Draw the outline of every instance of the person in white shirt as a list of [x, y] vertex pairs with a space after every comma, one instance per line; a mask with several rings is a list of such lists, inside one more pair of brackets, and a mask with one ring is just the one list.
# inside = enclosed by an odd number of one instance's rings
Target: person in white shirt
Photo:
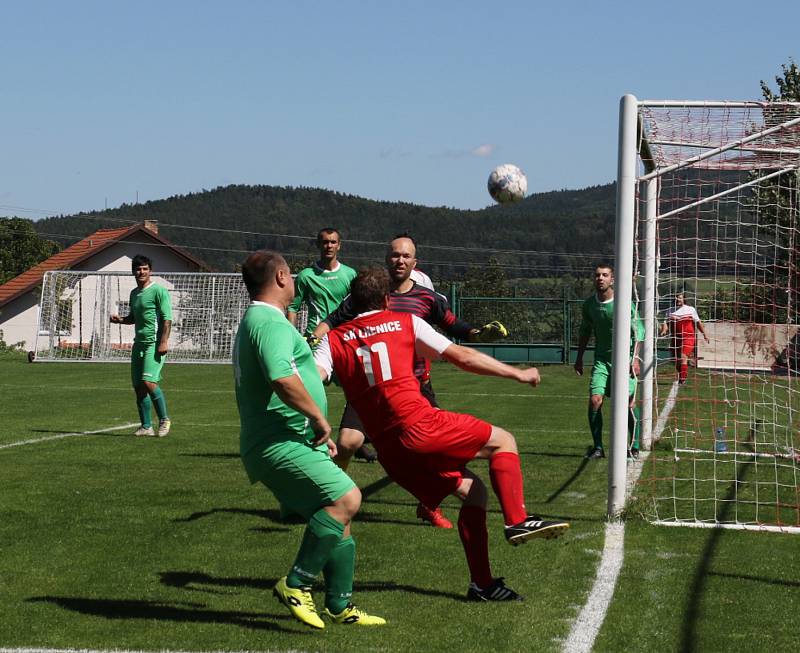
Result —
[[661, 325], [660, 332], [661, 336], [671, 335], [671, 347], [680, 384], [684, 384], [688, 376], [688, 363], [689, 357], [694, 355], [696, 340], [696, 330], [701, 333], [707, 344], [709, 340], [699, 316], [695, 308], [685, 303], [685, 296], [683, 292], [678, 292], [675, 296], [675, 306], [668, 311], [665, 321]]

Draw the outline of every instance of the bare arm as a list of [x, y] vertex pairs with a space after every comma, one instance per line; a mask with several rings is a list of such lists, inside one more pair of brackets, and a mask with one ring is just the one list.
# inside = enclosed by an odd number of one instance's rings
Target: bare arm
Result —
[[578, 343], [578, 348], [576, 356], [576, 360], [574, 366], [575, 371], [579, 375], [583, 375], [583, 356], [589, 341], [589, 337], [584, 336], [580, 336]]
[[313, 338], [321, 339], [330, 331], [331, 327], [325, 321], [321, 321], [317, 326], [312, 333]]
[[697, 328], [703, 336], [707, 344], [711, 342], [710, 341], [707, 335], [703, 325], [701, 321], [699, 321], [695, 324]]
[[166, 320], [162, 321], [161, 336], [157, 352], [161, 355], [165, 355], [168, 351], [168, 342], [171, 329], [172, 320]]
[[286, 316], [288, 321], [294, 326], [296, 326], [296, 319], [297, 313], [293, 311], [289, 310], [288, 309]]
[[299, 376], [291, 375], [271, 382], [271, 386], [285, 404], [307, 417], [316, 436], [313, 442], [315, 446], [326, 442], [330, 451], [333, 444], [333, 455], [335, 455], [335, 446], [330, 439], [331, 427], [319, 407], [310, 396]]
[[633, 350], [633, 354], [631, 364], [632, 375], [638, 379], [640, 372], [640, 364], [639, 355], [640, 345], [640, 341], [634, 341]]
[[537, 368], [516, 368], [501, 362], [472, 348], [451, 344], [442, 352], [441, 357], [445, 360], [454, 364], [465, 371], [480, 375], [493, 376], [512, 379], [519, 382], [535, 386], [540, 383], [540, 376]]

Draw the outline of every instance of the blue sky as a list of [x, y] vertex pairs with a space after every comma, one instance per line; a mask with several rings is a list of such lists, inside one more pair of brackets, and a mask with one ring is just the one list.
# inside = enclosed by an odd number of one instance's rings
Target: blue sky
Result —
[[0, 71], [3, 123], [0, 156], [0, 214], [33, 218], [116, 207], [235, 183], [322, 187], [374, 199], [477, 209], [492, 203], [484, 187], [491, 168], [501, 163], [516, 163], [528, 173], [529, 193], [607, 183], [615, 177], [619, 97], [630, 92], [642, 99], [760, 99], [759, 79], [773, 81], [783, 63], [800, 59], [800, 2], [776, 0], [760, 6], [739, 0], [647, 2], [496, 2], [285, 1], [31, 2], [0, 3]]

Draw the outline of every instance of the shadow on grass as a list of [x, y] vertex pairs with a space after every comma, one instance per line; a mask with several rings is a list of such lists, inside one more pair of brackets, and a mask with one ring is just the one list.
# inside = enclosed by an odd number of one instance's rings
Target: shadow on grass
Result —
[[[217, 577], [201, 572], [189, 572], [169, 571], [160, 573], [161, 583], [167, 586], [191, 591], [215, 594], [220, 592], [216, 590], [202, 588], [197, 586], [208, 586], [224, 588], [243, 588], [261, 590], [270, 590], [277, 582], [278, 578], [226, 577]], [[399, 584], [392, 581], [361, 581], [355, 580], [353, 588], [355, 592], [402, 592], [433, 597], [438, 597], [453, 600], [466, 600], [464, 595], [405, 584]], [[319, 581], [315, 586], [315, 590], [321, 590], [323, 586]]]
[[362, 497], [365, 499], [377, 493], [381, 490], [387, 487], [393, 483], [392, 479], [385, 475], [384, 477], [368, 485], [361, 489]]
[[583, 458], [576, 471], [552, 494], [546, 499], [545, 503], [550, 503], [553, 501], [563, 492], [577, 479], [591, 461], [583, 457]]
[[184, 457], [206, 458], [211, 459], [240, 459], [240, 455], [237, 453], [180, 453], [179, 456]]
[[255, 517], [280, 524], [303, 524], [307, 522], [298, 515], [290, 515], [282, 517], [279, 510], [275, 509], [255, 510], [251, 509], [231, 508], [214, 508], [210, 510], [195, 512], [185, 518], [174, 519], [173, 521], [179, 523], [191, 522], [217, 514], [229, 514], [250, 516]]
[[[697, 566], [689, 593], [689, 598], [682, 622], [685, 626], [682, 635], [680, 650], [683, 653], [694, 653], [698, 650], [697, 637], [697, 626], [701, 613], [701, 606], [704, 596], [708, 577], [712, 575], [710, 567], [718, 547], [726, 531], [722, 528], [712, 528]], [[723, 501], [722, 509], [717, 517], [717, 521], [722, 522], [728, 521], [729, 515], [734, 506], [734, 502], [739, 484], [743, 483], [747, 474], [753, 466], [753, 461], [744, 461], [738, 465], [737, 473], [733, 477], [737, 480], [730, 484]]]
[[718, 572], [709, 572], [709, 576], [739, 580], [743, 580], [785, 587], [796, 587], [800, 588], [800, 581], [793, 581], [770, 578], [740, 574], [734, 574]]
[[519, 456], [529, 456], [553, 458], [584, 458], [584, 453], [563, 453], [538, 451], [519, 450]]
[[47, 596], [27, 598], [25, 602], [36, 603], [50, 603], [74, 612], [103, 618], [124, 620], [137, 619], [197, 623], [213, 623], [237, 626], [257, 630], [304, 634], [303, 630], [284, 628], [273, 620], [292, 620], [289, 615], [275, 615], [252, 612], [208, 610], [201, 604], [180, 602], [171, 604], [157, 601]]

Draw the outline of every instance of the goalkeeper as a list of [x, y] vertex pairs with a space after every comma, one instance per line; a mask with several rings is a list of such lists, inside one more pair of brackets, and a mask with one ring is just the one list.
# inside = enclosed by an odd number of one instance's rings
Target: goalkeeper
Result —
[[[509, 331], [499, 322], [493, 321], [481, 328], [474, 327], [456, 317], [452, 312], [444, 296], [417, 283], [410, 277], [417, 264], [415, 241], [407, 233], [395, 237], [389, 244], [385, 260], [390, 279], [389, 310], [410, 313], [439, 328], [451, 337], [470, 342], [488, 342], [507, 337]], [[337, 443], [338, 452], [335, 461], [345, 470], [354, 453], [364, 441], [365, 435], [364, 428], [352, 405], [346, 404], [340, 425]], [[348, 297], [343, 303], [315, 328], [311, 338], [321, 339], [328, 331], [357, 316]], [[421, 392], [433, 407], [439, 407], [430, 380], [430, 362], [422, 357], [414, 360], [414, 373], [420, 383]], [[439, 528], [452, 528], [452, 523], [445, 517], [438, 506], [424, 506], [421, 502], [417, 508], [417, 517]]]

